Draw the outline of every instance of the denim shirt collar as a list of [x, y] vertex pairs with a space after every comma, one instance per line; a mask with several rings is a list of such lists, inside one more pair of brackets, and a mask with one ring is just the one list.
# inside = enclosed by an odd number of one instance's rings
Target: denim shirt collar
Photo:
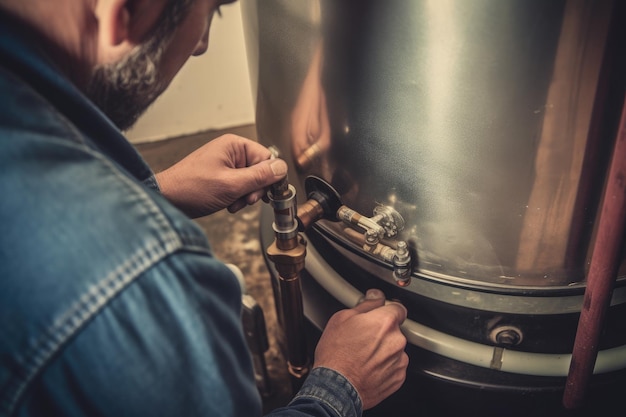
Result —
[[20, 21], [0, 11], [0, 65], [22, 78], [51, 103], [77, 128], [91, 141], [90, 145], [111, 158], [138, 180], [145, 181], [153, 175], [151, 170], [136, 150], [109, 119], [60, 71], [37, 40], [36, 32]]

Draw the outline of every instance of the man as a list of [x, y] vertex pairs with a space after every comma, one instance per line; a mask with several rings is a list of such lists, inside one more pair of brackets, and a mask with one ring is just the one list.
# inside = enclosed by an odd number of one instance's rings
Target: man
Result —
[[[212, 141], [171, 168], [155, 176], [121, 134], [162, 91], [189, 57], [206, 51], [211, 17], [224, 0], [0, 0], [0, 219], [0, 416], [259, 416], [261, 405], [240, 324], [240, 289], [231, 271], [215, 259], [200, 229], [187, 216], [201, 216], [226, 208], [233, 212], [260, 199], [266, 187], [284, 177], [287, 168], [282, 160], [269, 160], [270, 154], [261, 144], [230, 135]], [[382, 292], [371, 289], [360, 305], [333, 315], [317, 347], [313, 370], [291, 403], [271, 415], [356, 416], [397, 390], [404, 381], [408, 358], [403, 351], [406, 341], [399, 329], [407, 310], [395, 303], [385, 305]]]

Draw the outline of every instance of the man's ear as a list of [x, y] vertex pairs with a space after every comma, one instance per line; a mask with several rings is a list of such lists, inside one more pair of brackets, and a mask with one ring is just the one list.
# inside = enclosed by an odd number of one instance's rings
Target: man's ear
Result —
[[123, 51], [133, 47], [142, 42], [158, 21], [165, 7], [166, 0], [98, 0], [95, 11], [98, 24], [100, 43], [104, 57], [115, 55], [117, 50]]

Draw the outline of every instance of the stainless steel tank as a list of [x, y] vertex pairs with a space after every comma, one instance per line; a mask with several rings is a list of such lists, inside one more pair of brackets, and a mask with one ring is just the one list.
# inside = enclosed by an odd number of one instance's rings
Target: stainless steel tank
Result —
[[[289, 177], [303, 201], [306, 197], [304, 182], [308, 175], [321, 177], [336, 188], [346, 206], [374, 222], [384, 217], [392, 230], [382, 239], [394, 250], [400, 240], [408, 243], [411, 262], [409, 278], [399, 280], [392, 261], [364, 246], [361, 228], [342, 222], [319, 221], [307, 234], [309, 242], [304, 290], [306, 315], [320, 329], [333, 310], [354, 303], [365, 289], [374, 285], [407, 305], [410, 319], [404, 329], [414, 350], [411, 359], [415, 373], [429, 376], [448, 389], [446, 384], [511, 393], [559, 392], [568, 370], [607, 169], [617, 129], [624, 91], [623, 6], [613, 1], [569, 0], [538, 1], [526, 0], [343, 0], [244, 0], [242, 4], [251, 77], [256, 99], [256, 123], [260, 142], [278, 147], [291, 167]], [[626, 365], [626, 267], [620, 267], [596, 366], [597, 380], [623, 382]]]

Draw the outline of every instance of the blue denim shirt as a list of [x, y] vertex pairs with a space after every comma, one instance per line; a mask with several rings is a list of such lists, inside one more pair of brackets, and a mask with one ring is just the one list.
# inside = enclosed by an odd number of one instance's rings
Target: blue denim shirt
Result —
[[[161, 197], [150, 169], [118, 130], [57, 70], [31, 32], [0, 13], [0, 289], [0, 416], [260, 416], [261, 402], [254, 381], [251, 360], [240, 325], [241, 297], [239, 285], [229, 269], [215, 258], [201, 229]], [[351, 384], [334, 370], [315, 368], [289, 406], [271, 413], [278, 416], [360, 416], [361, 400]]]

